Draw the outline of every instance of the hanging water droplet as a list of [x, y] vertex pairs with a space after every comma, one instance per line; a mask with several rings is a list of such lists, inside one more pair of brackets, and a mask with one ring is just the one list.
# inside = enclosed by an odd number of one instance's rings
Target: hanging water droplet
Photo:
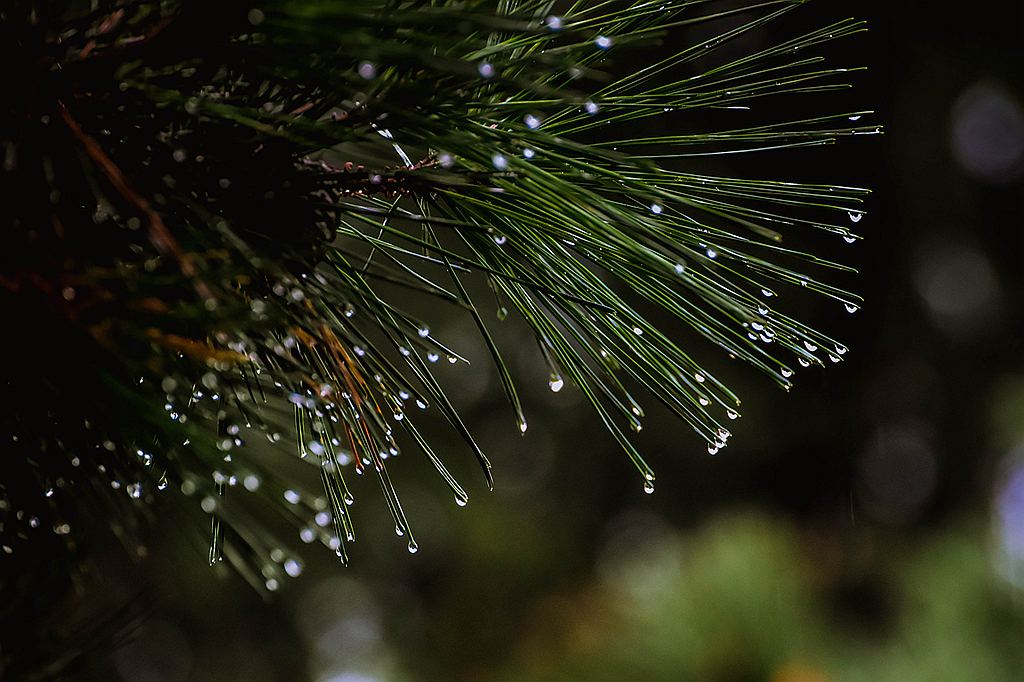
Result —
[[519, 424], [520, 433], [525, 434], [528, 428], [528, 424], [525, 420], [521, 420]]
[[457, 506], [461, 507], [465, 507], [468, 503], [467, 499], [460, 496], [455, 496], [455, 502]]
[[699, 396], [698, 398], [698, 402], [703, 406], [707, 406], [710, 404], [710, 400], [707, 397], [703, 396]]
[[438, 361], [439, 357], [438, 353], [432, 352], [428, 352], [427, 355], [427, 360], [432, 363], [436, 363]]
[[809, 341], [805, 340], [803, 344], [807, 350], [811, 352], [815, 352], [819, 347], [813, 343]]
[[857, 312], [859, 310], [859, 306], [855, 304], [847, 302], [848, 303], [844, 303], [844, 307], [847, 312], [852, 314]]
[[718, 453], [720, 449], [719, 445], [716, 443], [709, 443], [708, 448], [707, 446], [707, 451], [709, 455], [714, 455]]
[[848, 351], [847, 347], [840, 345], [836, 345], [835, 348], [837, 354], [841, 355], [845, 355]]
[[563, 388], [564, 384], [564, 380], [558, 375], [552, 374], [549, 380], [549, 387], [551, 391], [557, 393]]
[[600, 49], [605, 50], [609, 49], [613, 44], [613, 40], [610, 38], [602, 35], [598, 35], [594, 42], [596, 46]]
[[492, 156], [492, 164], [495, 169], [499, 171], [505, 171], [508, 167], [508, 160], [502, 153], [497, 153]]
[[655, 203], [650, 205], [650, 210], [652, 214], [659, 215], [662, 213], [662, 208], [659, 204]]
[[674, 267], [674, 271], [675, 271], [677, 275], [683, 275], [685, 271], [685, 265], [682, 263], [676, 263]]
[[395, 534], [400, 537], [405, 535], [405, 531], [400, 525], [396, 525], [394, 531], [395, 529]]
[[705, 381], [705, 376], [699, 372], [694, 374], [694, 379], [699, 383], [704, 383]]
[[810, 367], [810, 361], [802, 357], [801, 356], [798, 360], [798, 361], [801, 366], [805, 368]]
[[857, 240], [855, 236], [847, 234], [848, 235], [844, 235], [843, 239], [846, 243], [850, 244], [852, 244]]
[[717, 251], [711, 248], [706, 249], [706, 254], [709, 259], [715, 259], [718, 255]]
[[598, 104], [588, 99], [584, 104], [584, 108], [586, 112], [590, 115], [595, 115], [599, 112], [599, 108]]
[[315, 539], [315, 531], [311, 528], [305, 527], [300, 530], [299, 536], [302, 542], [307, 544], [312, 543]]
[[736, 420], [739, 416], [739, 415], [736, 411], [731, 409], [727, 409], [726, 413], [727, 417], [731, 420]]
[[535, 130], [540, 127], [542, 121], [538, 117], [532, 114], [527, 114], [524, 118], [524, 122], [527, 127], [532, 130]]
[[486, 79], [493, 78], [495, 71], [493, 65], [487, 62], [483, 62], [478, 65], [478, 72], [480, 76]]
[[290, 489], [286, 489], [283, 494], [284, 499], [291, 504], [298, 504], [301, 499], [301, 495], [297, 491]]
[[414, 540], [410, 539], [407, 547], [409, 554], [413, 554], [417, 553], [419, 548], [417, 543]]
[[496, 311], [496, 316], [499, 321], [503, 321], [507, 319], [508, 315], [508, 311], [506, 307], [500, 306]]
[[783, 377], [787, 378], [792, 377], [794, 373], [793, 370], [785, 367], [781, 369], [781, 373]]
[[643, 486], [643, 491], [647, 494], [653, 494], [655, 488], [653, 480], [645, 480]]
[[839, 363], [841, 360], [839, 356], [829, 353], [828, 356], [831, 362], [835, 363]]
[[764, 297], [771, 297], [775, 296], [775, 293], [765, 288], [761, 288], [761, 292]]
[[563, 19], [558, 16], [553, 15], [548, 17], [545, 22], [548, 28], [554, 31], [562, 30], [561, 29], [563, 26]]
[[284, 571], [291, 577], [298, 577], [302, 573], [303, 567], [301, 563], [294, 559], [287, 559], [284, 564]]
[[865, 214], [861, 212], [852, 212], [852, 211], [847, 214], [852, 223], [859, 223], [863, 218]]
[[428, 327], [422, 325], [417, 331], [418, 335], [422, 338], [426, 338], [430, 335], [430, 331]]

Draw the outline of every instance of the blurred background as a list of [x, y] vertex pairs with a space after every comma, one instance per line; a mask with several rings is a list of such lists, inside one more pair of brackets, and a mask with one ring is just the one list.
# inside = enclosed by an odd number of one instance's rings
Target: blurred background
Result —
[[[391, 468], [418, 536], [419, 552], [411, 557], [370, 481], [354, 511], [361, 536], [347, 570], [327, 551], [308, 551], [302, 573], [266, 601], [237, 577], [208, 568], [204, 548], [184, 543], [171, 529], [136, 563], [113, 551], [69, 603], [62, 627], [72, 629], [111, 604], [143, 599], [148, 615], [134, 638], [86, 657], [82, 678], [138, 680], [315, 680], [321, 682], [603, 680], [681, 680], [803, 682], [851, 680], [1024, 680], [1024, 365], [1021, 342], [1024, 269], [1024, 3], [986, 3], [949, 12], [919, 3], [821, 1], [747, 39], [743, 49], [852, 12], [869, 21], [871, 31], [828, 50], [836, 62], [871, 68], [844, 102], [877, 110], [885, 135], [845, 141], [834, 148], [718, 162], [712, 171], [874, 188], [858, 231], [867, 238], [849, 246], [838, 239], [813, 247], [862, 269], [860, 276], [839, 282], [864, 293], [867, 303], [855, 316], [820, 301], [795, 301], [802, 315], [851, 347], [842, 364], [804, 371], [788, 396], [754, 373], [725, 363], [713, 366], [745, 400], [729, 448], [712, 457], [686, 426], [652, 409], [638, 441], [659, 474], [654, 495], [644, 495], [639, 477], [571, 386], [553, 394], [534, 344], [514, 319], [492, 325], [521, 379], [531, 427], [521, 439], [482, 346], [465, 318], [432, 321], [436, 332], [475, 361], [446, 370], [449, 389], [495, 465], [496, 489], [490, 495], [454, 434], [447, 457], [472, 495], [468, 508], [458, 508], [418, 457], [406, 455]], [[826, 114], [828, 100], [774, 100], [782, 115]]]

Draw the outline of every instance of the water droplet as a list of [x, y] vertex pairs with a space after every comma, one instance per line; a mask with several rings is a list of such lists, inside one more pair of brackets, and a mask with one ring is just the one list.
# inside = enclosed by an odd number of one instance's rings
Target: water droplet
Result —
[[311, 528], [305, 527], [301, 529], [299, 534], [301, 541], [307, 544], [312, 543], [315, 539], [315, 531]]
[[394, 531], [395, 529], [395, 534], [400, 537], [405, 535], [405, 531], [400, 525], [396, 525]]
[[503, 321], [507, 319], [508, 315], [508, 311], [506, 307], [500, 306], [496, 311], [496, 317], [499, 321]]
[[432, 352], [428, 352], [427, 355], [427, 360], [432, 363], [436, 363], [438, 361], [439, 357], [438, 353]]
[[703, 374], [699, 373], [695, 373], [694, 375], [694, 379], [699, 383], [703, 383], [705, 382], [705, 378]]
[[674, 265], [674, 270], [677, 275], [683, 275], [685, 271], [686, 267], [683, 263], [678, 263]]
[[848, 212], [848, 216], [852, 223], [859, 223], [863, 218], [865, 214], [861, 212]]
[[710, 400], [707, 397], [703, 396], [699, 396], [698, 398], [698, 402], [703, 406], [707, 406], [710, 404]]
[[344, 495], [343, 499], [346, 505], [351, 506], [354, 502], [354, 498], [351, 493], [346, 491]]
[[536, 153], [534, 149], [528, 148], [523, 149], [523, 155], [526, 159], [530, 159], [534, 158]]
[[804, 340], [803, 344], [807, 350], [811, 352], [815, 352], [818, 348], [818, 346], [811, 342]]
[[284, 571], [291, 577], [298, 577], [302, 573], [303, 565], [294, 559], [287, 559], [284, 564]]
[[655, 489], [654, 482], [650, 480], [645, 480], [643, 485], [643, 489], [646, 494], [653, 494]]
[[532, 130], [539, 128], [541, 124], [541, 120], [536, 116], [532, 114], [527, 114], [524, 118], [524, 122], [527, 127]]
[[727, 417], [731, 420], [736, 420], [739, 416], [739, 415], [736, 411], [731, 409], [727, 409], [726, 413]]
[[714, 259], [717, 257], [718, 253], [713, 249], [709, 248], [706, 250], [706, 254], [709, 259]]
[[840, 345], [836, 345], [835, 348], [836, 352], [840, 355], [844, 355], [848, 352], [848, 348], [844, 346]]
[[844, 303], [844, 307], [847, 312], [852, 314], [857, 312], [859, 310], [859, 306], [855, 304], [847, 302], [848, 303]]
[[656, 215], [660, 215], [663, 211], [662, 207], [658, 204], [655, 203], [650, 205], [650, 212]]
[[553, 31], [557, 31], [562, 29], [563, 25], [563, 19], [559, 16], [555, 16], [554, 15], [547, 17], [545, 22], [548, 28]]
[[468, 504], [468, 500], [465, 498], [456, 495], [455, 499], [455, 503], [460, 507], [464, 507]]
[[525, 420], [521, 420], [519, 425], [520, 431], [521, 433], [525, 434], [528, 428], [528, 424]]
[[487, 62], [483, 62], [478, 65], [478, 72], [480, 76], [486, 79], [492, 78], [494, 76], [495, 72], [493, 65]]
[[271, 578], [266, 580], [265, 584], [266, 588], [270, 591], [276, 591], [279, 586], [279, 581], [273, 578]]
[[798, 360], [798, 361], [801, 366], [805, 368], [810, 367], [810, 361], [802, 357], [801, 356]]
[[707, 446], [707, 451], [709, 455], [714, 455], [718, 453], [720, 449], [719, 443], [709, 443], [708, 448]]
[[508, 159], [504, 155], [500, 153], [495, 153], [492, 157], [491, 161], [494, 168], [499, 171], [505, 171], [508, 167]]
[[783, 377], [787, 378], [792, 377], [794, 373], [793, 370], [785, 367], [781, 369], [781, 373]]
[[771, 297], [775, 296], [775, 293], [765, 288], [761, 288], [761, 292], [764, 297]]
[[856, 237], [848, 234], [844, 235], [843, 239], [846, 243], [851, 244], [852, 244], [856, 241], [857, 241]]
[[417, 330], [418, 335], [422, 338], [426, 338], [430, 335], [430, 331], [428, 327], [424, 326]]
[[609, 49], [613, 44], [613, 40], [610, 38], [602, 35], [598, 35], [594, 42], [596, 46], [600, 49], [605, 50]]
[[358, 72], [361, 77], [366, 80], [373, 80], [376, 76], [376, 67], [372, 62], [364, 61], [358, 65]]
[[286, 489], [283, 494], [284, 499], [291, 504], [298, 504], [301, 499], [301, 495], [297, 491], [290, 489]]
[[414, 554], [417, 553], [419, 548], [417, 543], [414, 540], [410, 539], [407, 548], [410, 554]]
[[599, 112], [599, 108], [598, 104], [588, 99], [584, 104], [584, 108], [586, 112], [590, 115], [595, 115]]
[[560, 376], [552, 374], [549, 380], [549, 387], [551, 391], [557, 393], [564, 387], [564, 380]]

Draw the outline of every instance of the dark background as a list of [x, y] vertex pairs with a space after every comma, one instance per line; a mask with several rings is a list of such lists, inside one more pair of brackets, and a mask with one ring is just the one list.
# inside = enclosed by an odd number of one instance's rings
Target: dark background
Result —
[[[766, 41], [851, 14], [869, 21], [870, 31], [821, 50], [836, 65], [869, 67], [841, 97], [772, 101], [781, 118], [872, 107], [885, 135], [843, 140], [837, 147], [736, 159], [713, 170], [780, 179], [872, 187], [858, 242], [806, 242], [826, 255], [856, 265], [862, 274], [838, 281], [863, 293], [867, 305], [853, 316], [836, 304], [796, 300], [801, 315], [851, 347], [840, 365], [802, 371], [788, 396], [751, 371], [722, 365], [722, 375], [745, 400], [730, 447], [712, 458], [687, 427], [658, 412], [650, 414], [638, 441], [658, 472], [656, 493], [648, 497], [628, 462], [570, 386], [553, 395], [534, 345], [514, 319], [494, 326], [522, 383], [530, 418], [530, 431], [521, 439], [482, 348], [465, 318], [436, 321], [433, 329], [474, 359], [472, 368], [451, 368], [448, 386], [495, 465], [496, 490], [489, 495], [466, 456], [456, 467], [473, 499], [461, 510], [412, 456], [392, 467], [421, 547], [414, 557], [392, 533], [385, 506], [369, 491], [355, 512], [362, 532], [348, 570], [310, 551], [305, 572], [266, 603], [237, 577], [214, 575], [200, 551], [167, 536], [138, 564], [112, 551], [105, 572], [72, 601], [68, 623], [138, 593], [152, 611], [136, 637], [113, 652], [90, 655], [80, 675], [131, 680], [596, 680], [1024, 680], [1024, 613], [1024, 371], [1020, 354], [1024, 153], [1024, 4], [1007, 2], [943, 9], [932, 3], [819, 1], [750, 39]], [[449, 462], [463, 454], [452, 437]]]

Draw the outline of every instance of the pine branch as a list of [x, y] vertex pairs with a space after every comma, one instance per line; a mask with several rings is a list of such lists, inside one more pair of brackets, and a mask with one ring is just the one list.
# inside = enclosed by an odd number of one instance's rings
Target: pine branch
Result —
[[[846, 266], [782, 244], [804, 233], [825, 232], [852, 241], [866, 191], [848, 187], [714, 176], [702, 170], [703, 157], [829, 145], [845, 137], [879, 133], [864, 110], [764, 122], [748, 113], [781, 97], [843, 90], [852, 70], [832, 67], [812, 50], [865, 29], [850, 19], [739, 56], [724, 47], [799, 8], [803, 1], [575, 2], [563, 16], [552, 16], [550, 2], [460, 3], [269, 1], [255, 7], [242, 3], [118, 1], [37, 3], [22, 0], [0, 18], [4, 38], [20, 34], [3, 122], [5, 207], [0, 293], [10, 326], [46, 339], [32, 349], [8, 339], [7, 392], [24, 397], [1, 417], [2, 435], [14, 447], [0, 469], [0, 538], [6, 552], [30, 551], [37, 525], [74, 540], [110, 527], [132, 545], [154, 510], [172, 509], [210, 539], [210, 562], [227, 559], [260, 590], [302, 571], [295, 543], [277, 536], [283, 528], [348, 560], [355, 486], [347, 474], [374, 476], [410, 552], [418, 546], [387, 467], [404, 446], [423, 452], [461, 506], [470, 498], [415, 423], [428, 418], [451, 425], [493, 486], [491, 466], [445, 391], [435, 363], [465, 361], [416, 316], [407, 295], [428, 297], [467, 312], [492, 357], [519, 432], [527, 431], [527, 406], [472, 287], [483, 279], [499, 301], [500, 317], [518, 316], [534, 333], [554, 391], [575, 385], [634, 464], [648, 493], [656, 475], [629, 437], [643, 426], [642, 396], [654, 397], [692, 428], [712, 454], [726, 446], [741, 401], [698, 357], [640, 312], [653, 306], [788, 390], [797, 365], [838, 363], [846, 347], [773, 305], [789, 287], [835, 299], [852, 312], [862, 299], [803, 270], [848, 271]], [[696, 26], [714, 33], [630, 74], [613, 76], [618, 53], [643, 52]], [[716, 113], [716, 129], [674, 129], [673, 122], [700, 112]], [[646, 119], [665, 122], [655, 135], [638, 127]]]

